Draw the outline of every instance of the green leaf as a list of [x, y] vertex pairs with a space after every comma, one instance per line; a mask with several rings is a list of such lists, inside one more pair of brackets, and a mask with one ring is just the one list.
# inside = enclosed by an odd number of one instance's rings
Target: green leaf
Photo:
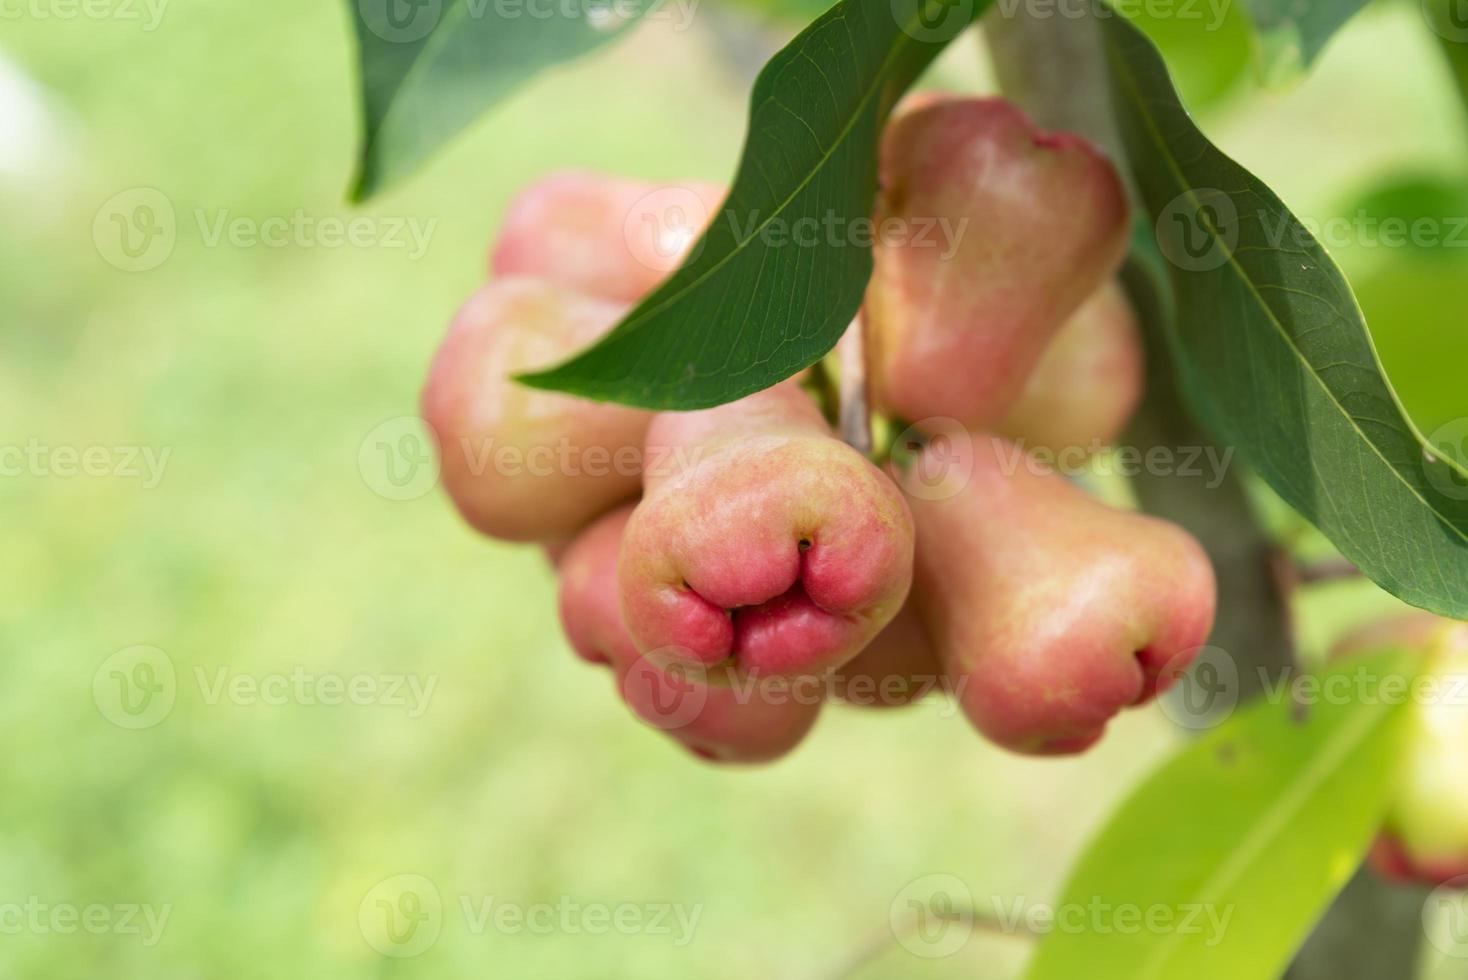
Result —
[[1253, 511], [1241, 467], [1222, 464], [1233, 456], [1194, 421], [1177, 386], [1176, 359], [1168, 348], [1170, 311], [1165, 266], [1152, 241], [1136, 246], [1121, 277], [1139, 318], [1146, 347], [1144, 397], [1120, 443], [1134, 448], [1146, 459], [1155, 449], [1174, 454], [1181, 447], [1196, 447], [1209, 465], [1161, 469], [1143, 468], [1130, 479], [1139, 505], [1146, 512], [1173, 521], [1188, 530], [1206, 550], [1216, 578], [1219, 608], [1229, 611], [1217, 618], [1207, 643], [1228, 652], [1238, 668], [1240, 698], [1251, 698], [1261, 691], [1262, 679], [1293, 664], [1293, 641], [1289, 602], [1276, 576], [1280, 553]]
[[[1297, 720], [1291, 698], [1281, 694], [1256, 702], [1181, 751], [1149, 778], [1117, 810], [1078, 861], [1055, 909], [1059, 926], [1070, 909], [1111, 909], [1115, 919], [1085, 920], [1087, 929], [1057, 928], [1043, 938], [1027, 976], [1032, 980], [1175, 980], [1235, 980], [1277, 977], [1330, 899], [1351, 878], [1385, 811], [1410, 709], [1385, 686], [1355, 685], [1355, 677], [1409, 679], [1410, 654], [1390, 654], [1346, 664], [1320, 678], [1323, 690], [1361, 691], [1363, 696], [1317, 697], [1303, 720]], [[1141, 910], [1141, 928], [1123, 928], [1123, 909]], [[1144, 925], [1151, 909], [1158, 924], [1170, 913], [1170, 924]]]
[[1138, 191], [1152, 220], [1166, 263], [1176, 308], [1174, 344], [1184, 389], [1201, 418], [1224, 442], [1235, 446], [1279, 495], [1324, 532], [1342, 553], [1382, 587], [1405, 601], [1454, 618], [1468, 618], [1468, 470], [1429, 445], [1409, 419], [1382, 370], [1356, 302], [1344, 279], [1327, 254], [1268, 187], [1213, 146], [1190, 121], [1152, 44], [1124, 19], [1102, 21], [1114, 110]]
[[1338, 897], [1301, 949], [1284, 980], [1380, 980], [1385, 977], [1419, 978], [1417, 967], [1423, 942], [1423, 914], [1431, 894], [1428, 885], [1388, 882], [1372, 869], [1363, 866]]
[[364, 136], [351, 198], [361, 201], [411, 172], [485, 110], [542, 69], [584, 54], [619, 35], [632, 20], [619, 13], [629, 5], [635, 17], [643, 12], [644, 4], [585, 3], [571, 7], [536, 5], [534, 0], [348, 0], [359, 49]]
[[876, 186], [877, 145], [882, 126], [898, 99], [942, 48], [983, 10], [987, 0], [843, 0], [812, 23], [764, 67], [752, 92], [747, 140], [729, 198], [693, 250], [692, 257], [596, 345], [557, 367], [519, 378], [529, 385], [655, 409], [692, 409], [720, 404], [772, 386], [827, 354], [857, 312], [872, 266], [870, 242], [859, 230], [870, 219]]
[[1259, 38], [1260, 60], [1265, 74], [1272, 77], [1297, 67], [1308, 67], [1335, 33], [1353, 16], [1366, 5], [1367, 0], [1245, 0]]

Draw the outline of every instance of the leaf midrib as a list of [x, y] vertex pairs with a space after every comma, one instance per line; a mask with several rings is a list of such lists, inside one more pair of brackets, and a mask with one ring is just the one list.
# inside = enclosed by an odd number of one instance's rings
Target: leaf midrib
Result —
[[[1196, 901], [1201, 905], [1217, 904], [1217, 899], [1252, 867], [1282, 827], [1298, 814], [1313, 793], [1338, 770], [1338, 764], [1358, 748], [1383, 725], [1396, 718], [1396, 708], [1368, 712], [1359, 711], [1328, 738], [1321, 751], [1313, 755], [1309, 764], [1292, 779], [1289, 790], [1261, 814], [1246, 835], [1196, 892]], [[1164, 976], [1159, 971], [1182, 941], [1181, 933], [1171, 932], [1157, 942], [1138, 973], [1138, 977]]]
[[[1335, 408], [1399, 483], [1455, 533], [1460, 540], [1468, 544], [1468, 534], [1405, 480], [1397, 469], [1382, 453], [1374, 441], [1368, 437], [1341, 403], [1333, 391], [1316, 372], [1234, 258], [1233, 250], [1229, 250], [1226, 265], [1232, 269], [1280, 337]], [[1193, 203], [1201, 204], [1185, 176], [1178, 167], [1168, 145], [1156, 128], [1125, 58], [1118, 55], [1111, 60], [1165, 165], [1184, 195]], [[1379, 358], [1374, 358], [1383, 385], [1392, 397], [1401, 415], [1400, 401], [1381, 367]], [[1459, 466], [1457, 462], [1433, 447], [1433, 456], [1467, 475], [1468, 471]], [[1405, 429], [1425, 451], [1429, 447], [1426, 441], [1408, 420]], [[1228, 158], [1200, 132], [1199, 136], [1216, 152]], [[1107, 44], [1114, 56], [1118, 54], [1113, 42], [1108, 39]]]
[[[849, 115], [848, 121], [808, 173], [797, 185], [748, 236], [709, 266], [706, 270], [671, 294], [636, 314], [624, 336], [629, 335], [670, 305], [681, 300], [739, 256], [776, 220], [790, 208], [792, 202], [823, 170], [838, 150], [844, 146], [856, 124], [863, 116], [868, 105], [887, 77], [897, 56], [914, 43], [910, 29], [919, 21], [916, 16], [899, 26], [898, 43], [891, 46], [869, 85], [857, 103], [857, 109]], [[829, 23], [846, 20], [847, 14], [844, 7]], [[987, 6], [988, 0], [981, 0], [977, 8]], [[552, 368], [546, 375], [556, 374], [560, 368]], [[980, 10], [976, 8], [970, 22], [979, 15]]]
[[387, 92], [387, 109], [383, 113], [377, 126], [369, 128], [368, 147], [373, 147], [400, 105], [397, 97], [409, 88], [409, 80], [414, 80], [426, 62], [428, 53], [442, 47], [441, 37], [445, 37], [449, 26], [458, 23], [467, 9], [469, 0], [448, 0], [452, 5], [447, 13], [419, 47], [408, 68]]

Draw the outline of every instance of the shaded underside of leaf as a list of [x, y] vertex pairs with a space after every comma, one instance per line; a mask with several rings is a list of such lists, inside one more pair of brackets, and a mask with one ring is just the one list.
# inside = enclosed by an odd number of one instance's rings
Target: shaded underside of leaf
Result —
[[[1130, 481], [1142, 510], [1175, 522], [1191, 533], [1206, 550], [1215, 575], [1218, 607], [1228, 612], [1217, 617], [1207, 643], [1228, 653], [1238, 667], [1241, 699], [1249, 699], [1260, 693], [1263, 679], [1291, 666], [1294, 655], [1288, 598], [1277, 580], [1278, 548], [1258, 521], [1247, 492], [1243, 468], [1235, 466], [1211, 475], [1183, 467], [1154, 472], [1144, 467]], [[1166, 298], [1168, 288], [1160, 258], [1137, 249], [1121, 275], [1141, 325], [1145, 346], [1146, 383], [1142, 402], [1122, 438], [1122, 444], [1135, 447], [1144, 459], [1155, 448], [1174, 453], [1178, 447], [1199, 447], [1213, 459], [1228, 459], [1228, 452], [1194, 421], [1177, 386], [1176, 359], [1167, 347], [1171, 313]]]
[[1241, 451], [1276, 492], [1323, 531], [1342, 552], [1382, 587], [1410, 603], [1456, 618], [1468, 617], [1468, 476], [1460, 465], [1431, 452], [1387, 382], [1351, 290], [1324, 250], [1264, 184], [1213, 146], [1195, 127], [1180, 104], [1155, 47], [1124, 19], [1112, 17], [1101, 25], [1110, 68], [1114, 109], [1139, 193], [1164, 245], [1176, 311], [1174, 344], [1185, 388], [1208, 427]]
[[[546, 5], [497, 3], [490, 0], [422, 0], [413, 4], [396, 0], [347, 0], [358, 42], [364, 135], [351, 197], [359, 201], [408, 174], [487, 109], [544, 68], [589, 52], [620, 34], [631, 21], [613, 14], [610, 3], [600, 13], [596, 4], [557, 5], [548, 17]], [[644, 5], [634, 4], [638, 14]]]
[[872, 267], [870, 244], [849, 234], [870, 217], [876, 186], [877, 145], [883, 123], [898, 99], [939, 51], [988, 4], [959, 0], [879, 2], [843, 0], [820, 17], [769, 62], [754, 84], [745, 149], [729, 196], [684, 265], [634, 309], [606, 338], [566, 363], [519, 379], [529, 385], [656, 409], [694, 409], [720, 404], [766, 388], [811, 364], [828, 352], [856, 314]]
[[[1385, 697], [1322, 698], [1303, 721], [1296, 719], [1288, 696], [1259, 701], [1186, 748], [1145, 781], [1115, 812], [1078, 862], [1056, 908], [1058, 927], [1044, 937], [1028, 975], [1030, 980], [1208, 978], [1236, 980], [1277, 977], [1322, 910], [1354, 872], [1386, 809], [1410, 708]], [[1397, 652], [1343, 665], [1321, 679], [1396, 676], [1407, 682], [1411, 657]], [[1065, 928], [1059, 916], [1067, 909], [1085, 909], [1087, 929]], [[1139, 915], [1139, 925], [1123, 928], [1121, 915]]]

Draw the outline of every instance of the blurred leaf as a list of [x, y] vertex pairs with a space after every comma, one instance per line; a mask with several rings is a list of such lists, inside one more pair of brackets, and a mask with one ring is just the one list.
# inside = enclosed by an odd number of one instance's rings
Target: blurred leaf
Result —
[[1150, 9], [1148, 4], [1122, 4], [1126, 18], [1149, 37], [1163, 55], [1174, 82], [1188, 105], [1198, 109], [1212, 105], [1227, 96], [1240, 81], [1250, 77], [1257, 60], [1258, 46], [1256, 32], [1243, 8], [1230, 0], [1209, 0], [1202, 2]]
[[1325, 252], [1267, 186], [1219, 151], [1196, 129], [1180, 103], [1157, 52], [1148, 39], [1120, 17], [1102, 21], [1116, 117], [1142, 202], [1155, 223], [1177, 307], [1173, 348], [1180, 353], [1179, 376], [1202, 420], [1227, 444], [1236, 445], [1275, 492], [1319, 527], [1346, 556], [1382, 587], [1407, 602], [1456, 618], [1468, 617], [1468, 471], [1433, 452], [1403, 411], [1395, 393], [1387, 382], [1350, 289]]
[[[987, 0], [842, 0], [780, 51], [762, 71], [752, 92], [748, 137], [729, 197], [693, 250], [691, 258], [596, 345], [557, 367], [519, 378], [529, 385], [655, 409], [691, 409], [721, 404], [773, 385], [827, 354], [857, 311], [872, 267], [870, 246], [847, 238], [854, 222], [869, 220], [876, 186], [877, 142], [884, 122], [898, 99], [936, 55], [987, 6]], [[803, 229], [818, 229], [816, 244], [796, 240]]]
[[[1329, 899], [1353, 874], [1385, 811], [1408, 710], [1405, 703], [1385, 704], [1386, 697], [1320, 698], [1304, 720], [1295, 720], [1289, 699], [1260, 701], [1178, 753], [1126, 799], [1082, 855], [1056, 907], [1057, 919], [1064, 909], [1165, 909], [1175, 916], [1170, 927], [1055, 929], [1043, 938], [1029, 973], [1030, 980], [1188, 978], [1192, 980], [1277, 977]], [[1350, 684], [1359, 669], [1376, 678], [1406, 675], [1411, 656], [1394, 654], [1345, 664], [1320, 679], [1338, 676]], [[1201, 910], [1186, 930], [1181, 919], [1195, 909]]]
[[1383, 180], [1336, 210], [1350, 219], [1353, 234], [1326, 243], [1349, 276], [1385, 368], [1409, 415], [1438, 447], [1468, 465], [1468, 393], [1462, 383], [1461, 366], [1468, 363], [1468, 335], [1461, 326], [1468, 317], [1468, 295], [1461, 286], [1468, 280], [1468, 184], [1463, 179], [1409, 172]]
[[347, 0], [358, 44], [361, 81], [364, 136], [351, 198], [361, 201], [408, 174], [488, 108], [544, 68], [588, 52], [615, 37], [644, 10], [644, 4], [632, 4], [632, 18], [621, 17], [622, 4], [580, 5], [580, 16], [534, 15], [526, 4], [491, 3], [486, 0]]
[[1468, 19], [1459, 0], [1421, 0], [1423, 13], [1436, 37], [1451, 72], [1462, 103], [1468, 110]]
[[1468, 395], [1460, 368], [1468, 362], [1468, 334], [1462, 327], [1468, 320], [1468, 298], [1462, 287], [1468, 279], [1468, 255], [1456, 261], [1398, 256], [1388, 262], [1354, 277], [1362, 308], [1371, 319], [1373, 337], [1410, 414], [1421, 424], [1436, 447], [1468, 465], [1468, 448], [1461, 439], [1468, 433]]
[[1340, 256], [1342, 265], [1347, 265], [1354, 256], [1343, 254], [1349, 250], [1389, 255], [1400, 252], [1413, 252], [1413, 257], [1431, 261], [1457, 261], [1468, 253], [1468, 183], [1431, 174], [1398, 174], [1375, 185], [1344, 209], [1358, 232], [1345, 242], [1332, 242], [1333, 254]]
[[1335, 33], [1366, 4], [1366, 0], [1246, 0], [1259, 37], [1260, 59], [1266, 77], [1274, 77], [1298, 67], [1308, 67]]

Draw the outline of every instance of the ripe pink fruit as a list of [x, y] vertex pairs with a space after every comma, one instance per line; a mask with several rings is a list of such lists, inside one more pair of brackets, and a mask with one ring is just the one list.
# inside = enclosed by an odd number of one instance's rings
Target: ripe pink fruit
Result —
[[512, 278], [494, 281], [478, 290], [460, 310], [437, 353], [422, 395], [422, 413], [439, 439], [442, 483], [467, 521], [484, 534], [510, 540], [538, 540], [569, 534], [615, 503], [634, 497], [640, 488], [641, 448], [651, 413], [524, 387], [511, 380], [512, 373], [554, 363], [594, 341], [617, 322], [625, 310], [621, 305], [582, 297], [537, 280]]
[[1113, 279], [1096, 291], [1066, 322], [1044, 352], [1016, 402], [996, 429], [999, 434], [1018, 441], [1028, 449], [1045, 449], [1058, 454], [1081, 450], [1087, 452], [1109, 444], [1121, 433], [1140, 400], [1144, 382], [1143, 345], [1131, 306], [1122, 287]]
[[766, 683], [730, 684], [732, 679], [685, 664], [671, 664], [639, 653], [624, 625], [618, 603], [617, 562], [620, 545], [633, 508], [629, 505], [602, 517], [581, 533], [561, 557], [560, 618], [574, 650], [586, 661], [611, 665], [624, 701], [640, 718], [670, 735], [705, 760], [729, 762], [769, 761], [793, 749], [811, 728], [819, 713], [821, 699]]
[[1105, 156], [1077, 136], [1041, 132], [1016, 107], [1000, 99], [957, 99], [922, 105], [890, 122], [883, 137], [880, 168], [882, 184], [877, 210], [880, 234], [874, 253], [874, 272], [866, 297], [870, 370], [875, 403], [888, 413], [914, 422], [946, 416], [974, 429], [997, 424], [1014, 403], [1048, 343], [1069, 316], [1116, 270], [1126, 250], [1128, 209], [1122, 184]]
[[892, 621], [854, 658], [838, 669], [839, 684], [837, 692], [845, 702], [858, 707], [896, 707], [908, 705], [930, 693], [941, 693], [944, 689], [942, 668], [933, 651], [911, 596]]
[[1372, 867], [1389, 879], [1439, 885], [1468, 874], [1468, 724], [1468, 706], [1461, 695], [1468, 680], [1468, 623], [1446, 620], [1427, 613], [1411, 613], [1370, 624], [1343, 639], [1332, 653], [1335, 658], [1372, 650], [1403, 649], [1419, 651], [1424, 659], [1424, 673], [1436, 681], [1437, 697], [1417, 702], [1396, 793], [1371, 853]]
[[569, 170], [551, 175], [524, 189], [509, 206], [489, 262], [494, 277], [520, 275], [536, 277], [590, 295], [625, 303], [638, 301], [678, 265], [723, 200], [724, 188], [700, 181], [666, 185]]
[[1106, 507], [1000, 438], [972, 437], [957, 457], [942, 457], [929, 446], [905, 475], [917, 531], [917, 562], [912, 598], [969, 719], [991, 740], [1014, 751], [1041, 754], [1080, 752], [1098, 740], [1110, 718], [1123, 708], [1144, 702], [1177, 678], [1209, 635], [1215, 608], [1215, 581], [1205, 552], [1185, 531], [1163, 520]]
[[[899, 611], [911, 581], [913, 542], [911, 517], [902, 496], [887, 476], [854, 450], [834, 438], [817, 408], [797, 386], [788, 382], [730, 404], [702, 411], [658, 414], [648, 434], [649, 471], [645, 479], [645, 496], [628, 525], [619, 572], [626, 624], [641, 650], [672, 649], [705, 666], [729, 662], [738, 672], [759, 675], [816, 675], [851, 659]], [[652, 457], [668, 453], [679, 465], [654, 472]]]

